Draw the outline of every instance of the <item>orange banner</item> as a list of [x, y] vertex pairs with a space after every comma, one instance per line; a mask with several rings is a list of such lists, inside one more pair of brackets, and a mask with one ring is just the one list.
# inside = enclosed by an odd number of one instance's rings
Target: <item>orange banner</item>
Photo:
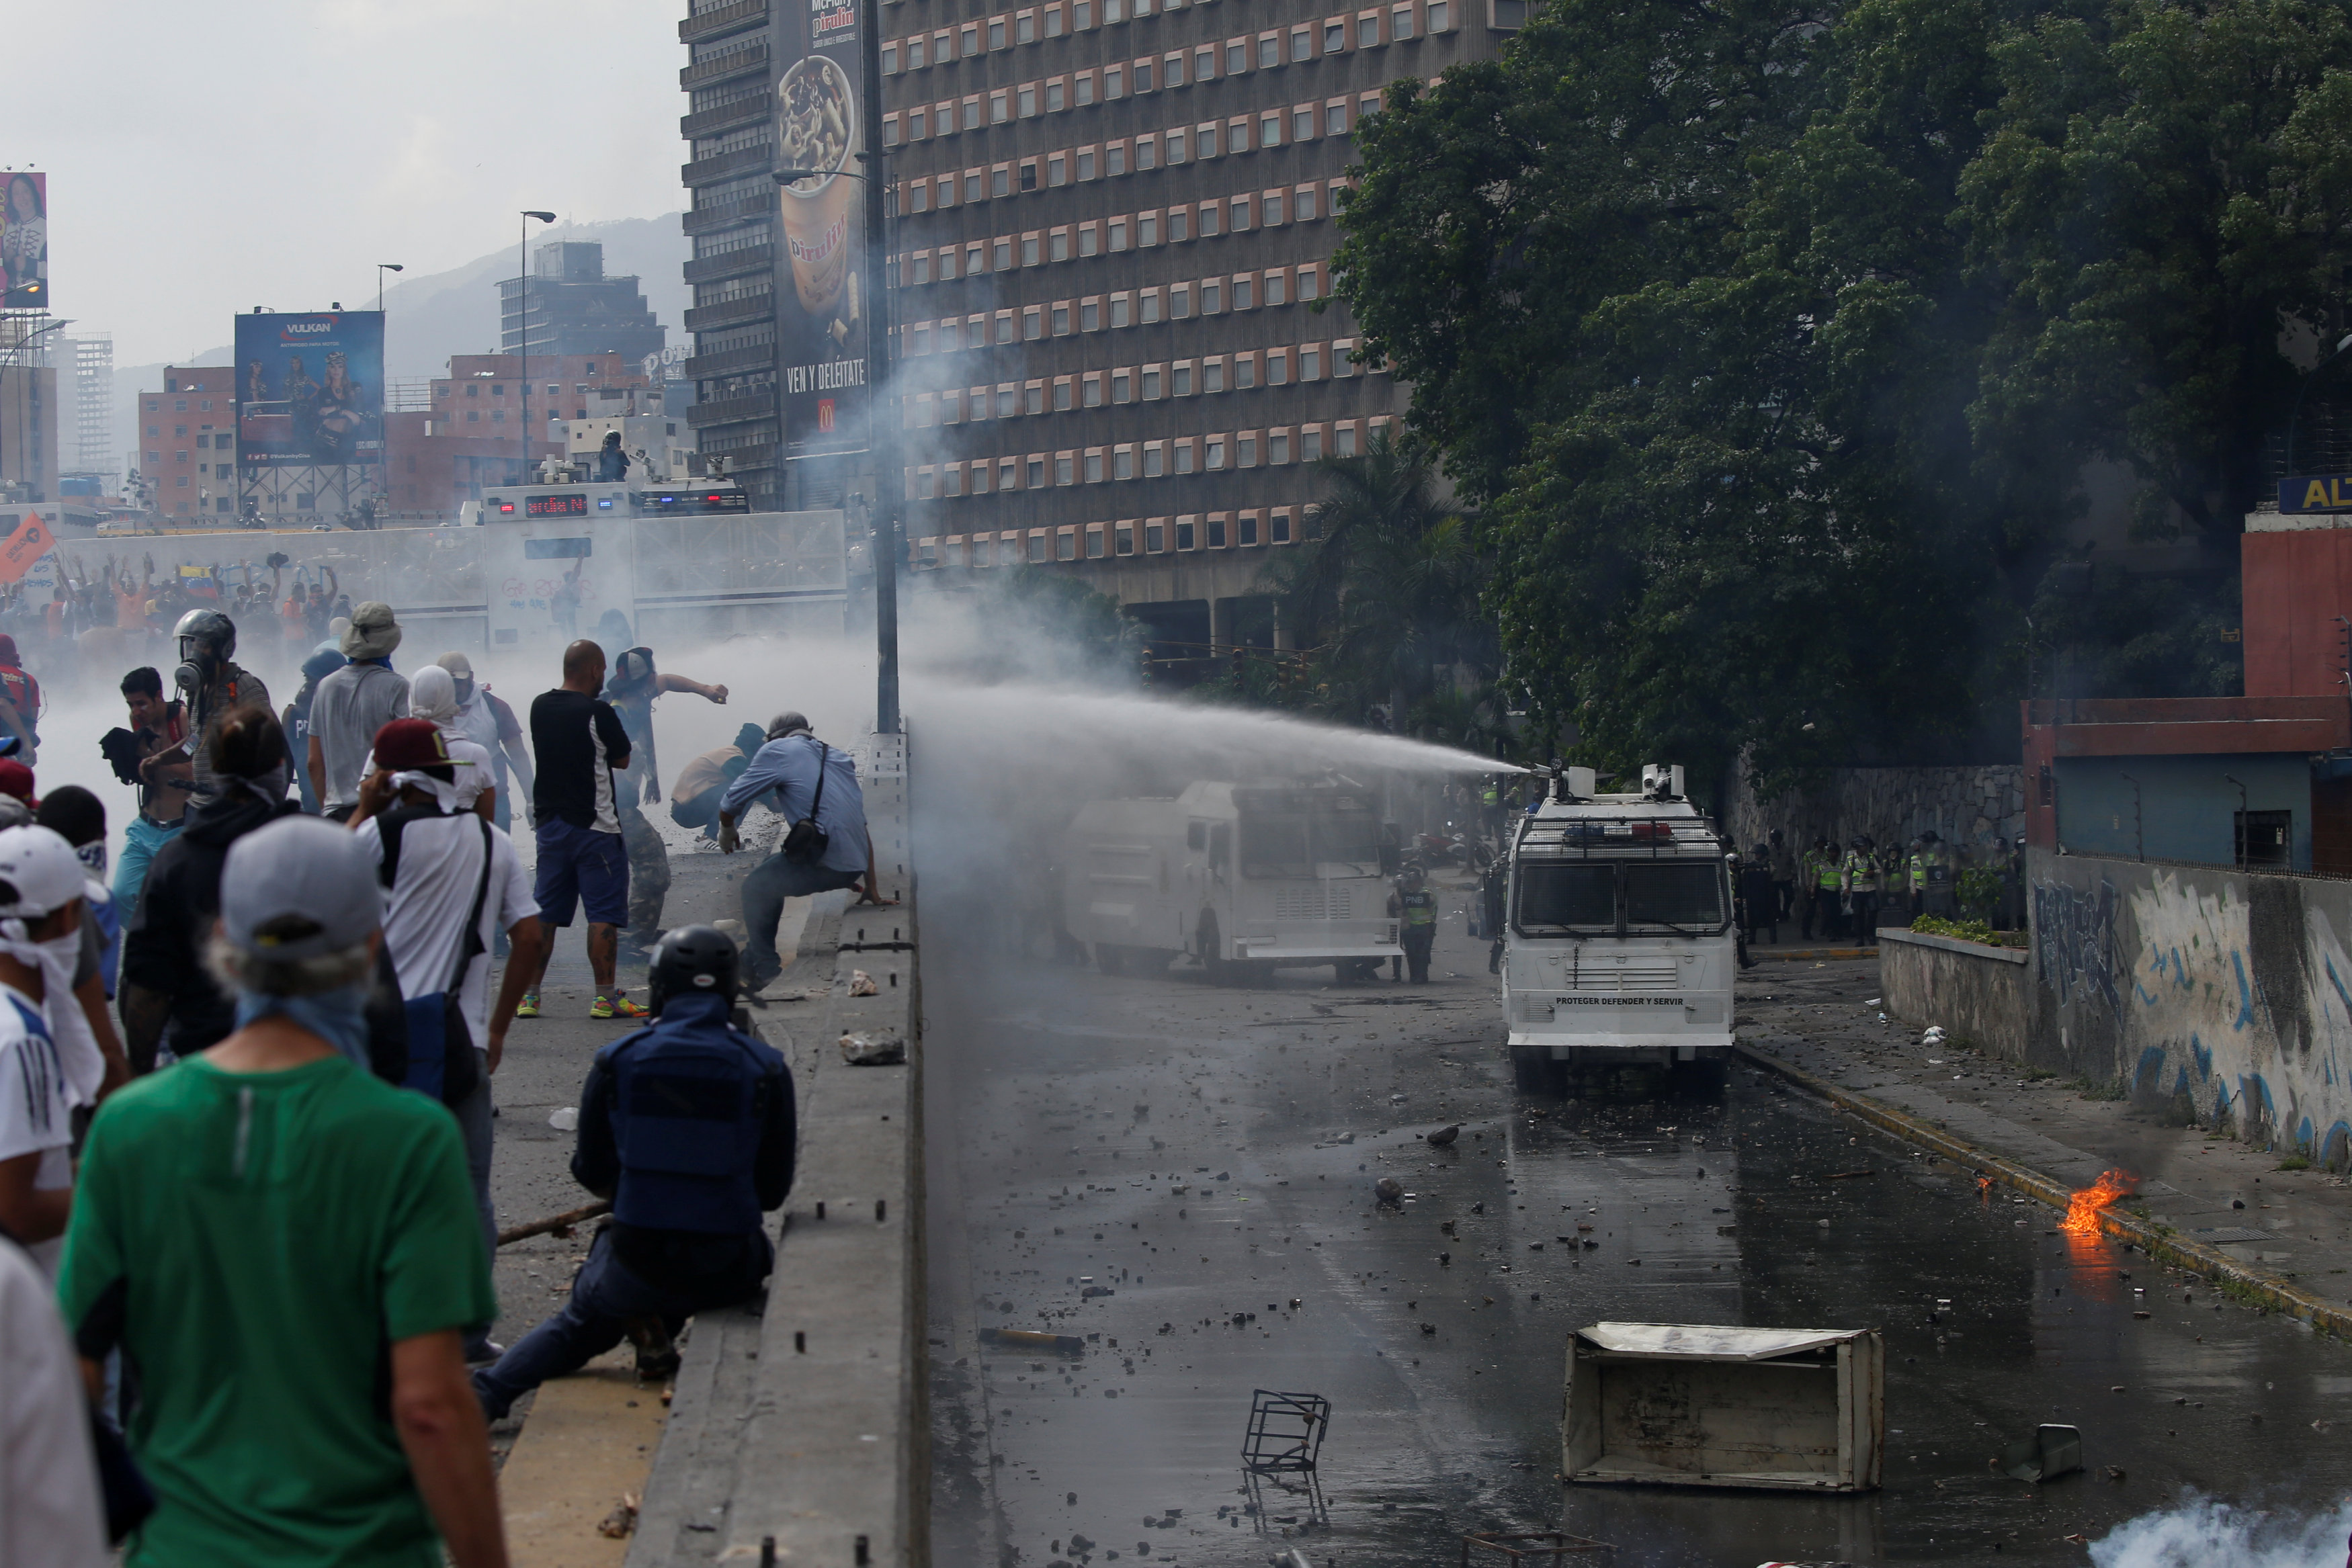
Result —
[[53, 548], [54, 540], [50, 528], [37, 511], [26, 511], [20, 516], [14, 529], [0, 545], [0, 583], [12, 583], [20, 580]]

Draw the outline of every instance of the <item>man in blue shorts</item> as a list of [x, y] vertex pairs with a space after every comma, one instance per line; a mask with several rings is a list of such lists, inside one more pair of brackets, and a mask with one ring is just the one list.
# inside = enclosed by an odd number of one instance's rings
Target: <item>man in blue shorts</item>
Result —
[[618, 815], [614, 774], [630, 766], [629, 742], [615, 709], [597, 695], [605, 676], [605, 653], [594, 641], [580, 640], [564, 650], [562, 686], [542, 694], [530, 705], [530, 724], [538, 768], [532, 794], [538, 861], [533, 898], [540, 907], [541, 936], [535, 955], [517, 951], [513, 961], [530, 965], [531, 981], [515, 1011], [518, 1018], [540, 1017], [540, 988], [560, 928], [571, 925], [575, 909], [585, 907], [587, 952], [596, 988], [590, 1016], [595, 1019], [647, 1016], [616, 984], [617, 934], [627, 915], [628, 863]]

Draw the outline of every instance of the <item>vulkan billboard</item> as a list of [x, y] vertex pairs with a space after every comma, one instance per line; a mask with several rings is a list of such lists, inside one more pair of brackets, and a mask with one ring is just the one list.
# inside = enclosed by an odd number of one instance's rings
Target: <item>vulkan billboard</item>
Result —
[[811, 171], [810, 177], [781, 187], [779, 274], [775, 291], [783, 440], [804, 451], [849, 450], [866, 444], [864, 416], [868, 327], [864, 271], [864, 183], [856, 155], [863, 150], [862, 47], [857, 0], [811, 0], [779, 8], [774, 55], [782, 64], [774, 101], [778, 169]]
[[235, 318], [239, 470], [293, 466], [335, 467], [381, 462], [383, 443], [383, 317], [378, 312], [347, 311], [301, 314], [247, 314]]

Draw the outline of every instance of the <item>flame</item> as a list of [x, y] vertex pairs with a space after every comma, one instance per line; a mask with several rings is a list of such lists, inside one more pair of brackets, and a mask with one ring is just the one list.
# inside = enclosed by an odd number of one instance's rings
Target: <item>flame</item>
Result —
[[2103, 1173], [2093, 1186], [2074, 1192], [2070, 1197], [2067, 1214], [2058, 1226], [2062, 1231], [2079, 1236], [2097, 1236], [2102, 1230], [2099, 1216], [2101, 1212], [2133, 1191], [2137, 1179], [2117, 1171], [2110, 1170]]

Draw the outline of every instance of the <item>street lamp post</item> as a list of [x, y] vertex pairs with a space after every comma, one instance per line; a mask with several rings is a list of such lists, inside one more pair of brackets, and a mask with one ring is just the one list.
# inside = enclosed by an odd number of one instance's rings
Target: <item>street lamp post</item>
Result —
[[404, 267], [401, 264], [375, 264], [379, 276], [379, 295], [378, 310], [380, 315], [384, 309], [384, 282], [383, 274], [387, 271], [397, 273], [404, 271]]
[[552, 224], [556, 219], [555, 213], [525, 209], [520, 214], [519, 246], [518, 298], [519, 312], [519, 346], [520, 357], [521, 402], [520, 412], [521, 421], [520, 445], [523, 465], [523, 482], [528, 483], [529, 465], [529, 441], [531, 426], [529, 413], [530, 382], [528, 350], [528, 220], [536, 219], [545, 224]]

